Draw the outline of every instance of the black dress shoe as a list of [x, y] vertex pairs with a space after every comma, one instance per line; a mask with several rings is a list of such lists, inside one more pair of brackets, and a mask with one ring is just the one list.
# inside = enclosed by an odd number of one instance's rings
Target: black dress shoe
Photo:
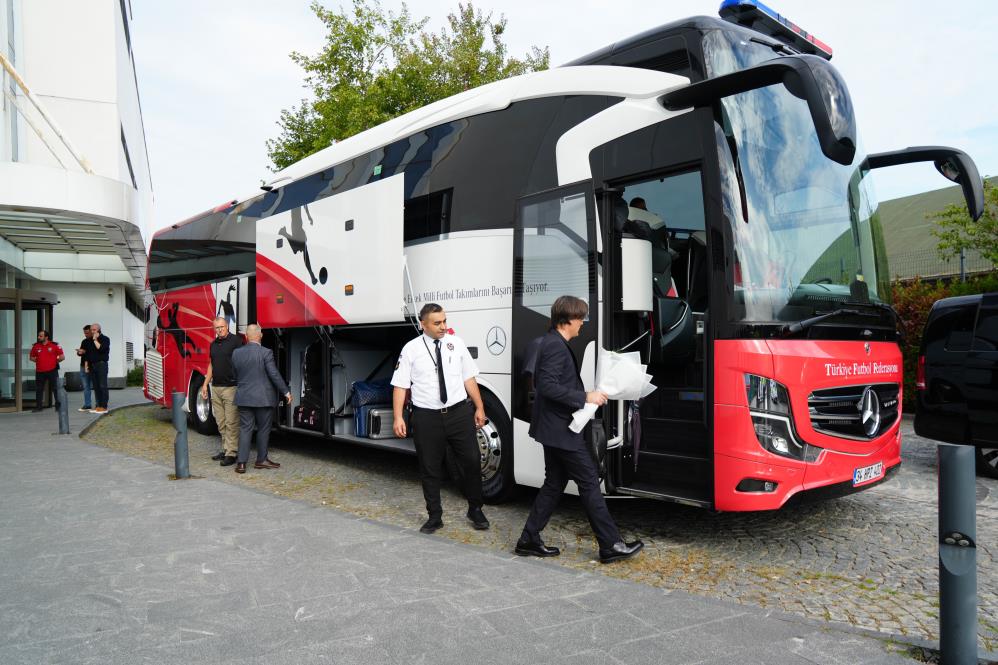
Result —
[[444, 525], [440, 516], [435, 517], [430, 517], [419, 529], [421, 533], [428, 534], [432, 534]]
[[560, 550], [556, 547], [550, 547], [541, 542], [538, 543], [517, 541], [514, 551], [516, 555], [523, 556], [552, 557], [560, 555]]
[[36, 413], [41, 412], [45, 409], [41, 407], [39, 407], [31, 410], [32, 413]]
[[472, 523], [475, 530], [488, 530], [491, 525], [480, 507], [470, 507], [466, 516]]
[[237, 457], [233, 456], [223, 456], [220, 462], [220, 466], [224, 467], [229, 466], [236, 463]]
[[638, 553], [643, 547], [643, 542], [639, 540], [630, 542], [618, 541], [609, 550], [601, 549], [599, 550], [600, 563], [608, 563], [629, 558]]
[[235, 472], [240, 474], [244, 474], [246, 471], [246, 464], [244, 463], [237, 463], [236, 465]]
[[210, 458], [214, 461], [220, 461], [226, 456], [224, 451], [220, 451]]

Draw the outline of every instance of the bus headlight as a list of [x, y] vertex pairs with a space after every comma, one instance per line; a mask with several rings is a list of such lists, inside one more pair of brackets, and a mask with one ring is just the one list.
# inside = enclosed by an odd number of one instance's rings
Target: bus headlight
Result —
[[790, 407], [789, 394], [785, 386], [773, 379], [751, 374], [745, 374], [745, 381], [749, 410], [777, 414], [790, 416]]
[[798, 441], [794, 434], [791, 424], [791, 412], [788, 388], [773, 379], [746, 373], [745, 380], [747, 399], [754, 430], [759, 444], [766, 450], [774, 454], [797, 460], [804, 460], [812, 455], [807, 455], [807, 445]]
[[779, 416], [757, 413], [752, 413], [751, 416], [754, 430], [758, 441], [763, 448], [772, 453], [785, 457], [800, 460], [804, 459], [805, 446], [797, 441], [790, 429], [788, 419]]

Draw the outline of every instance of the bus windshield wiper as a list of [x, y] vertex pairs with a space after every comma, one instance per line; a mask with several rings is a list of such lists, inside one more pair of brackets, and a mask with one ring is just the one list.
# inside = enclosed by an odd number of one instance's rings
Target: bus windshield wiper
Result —
[[849, 306], [872, 307], [882, 311], [890, 313], [896, 321], [900, 321], [900, 316], [895, 308], [889, 304], [881, 302], [848, 300], [842, 303]]
[[896, 336], [901, 340], [905, 338], [904, 331], [903, 322], [899, 313], [893, 306], [887, 303], [868, 301], [845, 301], [843, 304], [856, 306], [856, 305], [876, 308], [881, 311], [889, 313], [893, 320]]
[[787, 337], [798, 334], [819, 323], [838, 316], [847, 314], [858, 316], [879, 318], [880, 314], [875, 314], [871, 312], [864, 312], [856, 309], [846, 308], [840, 308], [835, 310], [790, 324], [785, 325], [781, 331], [782, 336]]

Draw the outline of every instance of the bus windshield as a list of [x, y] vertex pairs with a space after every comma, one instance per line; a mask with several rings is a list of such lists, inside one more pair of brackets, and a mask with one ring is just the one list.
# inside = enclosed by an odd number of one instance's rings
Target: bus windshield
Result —
[[[864, 160], [860, 149], [852, 166], [844, 166], [829, 159], [822, 153], [806, 103], [788, 92], [783, 85], [775, 85], [723, 99], [716, 129], [722, 176], [722, 197], [731, 232], [734, 264], [732, 269], [733, 319], [748, 322], [792, 321], [835, 309], [846, 303], [888, 303], [890, 295], [885, 251], [874, 192], [867, 170], [858, 167]], [[779, 57], [785, 48], [753, 39], [740, 32], [717, 30], [704, 35], [704, 52], [710, 76], [717, 76]]]

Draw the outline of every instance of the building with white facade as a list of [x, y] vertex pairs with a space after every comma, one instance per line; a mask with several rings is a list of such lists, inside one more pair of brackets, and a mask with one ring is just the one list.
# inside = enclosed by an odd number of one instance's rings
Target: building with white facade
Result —
[[53, 336], [68, 351], [63, 373], [80, 369], [73, 350], [80, 344], [82, 325], [98, 321], [112, 341], [109, 374], [111, 387], [123, 386], [126, 373], [143, 355], [142, 297], [146, 259], [146, 241], [151, 228], [153, 196], [130, 32], [131, 0], [0, 0], [0, 80], [3, 92], [0, 102], [0, 410], [34, 405], [33, 366], [26, 357], [39, 327], [52, 328]]

